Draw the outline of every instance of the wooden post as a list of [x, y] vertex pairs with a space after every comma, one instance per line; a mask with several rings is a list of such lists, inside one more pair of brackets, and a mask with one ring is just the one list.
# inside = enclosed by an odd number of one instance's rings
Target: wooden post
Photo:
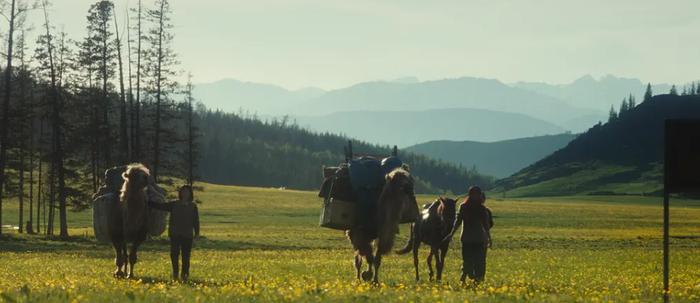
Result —
[[671, 162], [670, 159], [672, 151], [670, 149], [670, 144], [673, 140], [670, 133], [672, 122], [668, 121], [665, 121], [664, 138], [664, 190], [663, 213], [663, 289], [664, 293], [663, 297], [664, 302], [667, 303], [669, 299], [669, 200], [670, 192], [672, 191], [670, 181], [670, 166]]
[[665, 189], [664, 196], [664, 206], [663, 215], [664, 219], [663, 228], [663, 274], [664, 296], [664, 302], [669, 302], [669, 273], [670, 269], [669, 262], [669, 194]]

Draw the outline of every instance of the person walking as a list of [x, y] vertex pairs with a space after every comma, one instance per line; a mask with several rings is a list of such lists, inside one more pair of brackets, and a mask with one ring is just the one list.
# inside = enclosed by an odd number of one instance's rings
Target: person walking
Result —
[[468, 195], [460, 206], [455, 221], [452, 231], [442, 241], [450, 241], [457, 229], [462, 226], [461, 238], [463, 263], [460, 281], [464, 283], [467, 277], [477, 283], [481, 282], [485, 279], [486, 265], [486, 254], [491, 242], [490, 230], [493, 226], [493, 220], [491, 210], [484, 205], [485, 199], [485, 195], [478, 186], [474, 186], [469, 189]]
[[[194, 201], [192, 186], [187, 185], [180, 187], [178, 192], [179, 200], [167, 203], [159, 203], [149, 202], [150, 207], [161, 210], [170, 212], [169, 225], [168, 231], [170, 240], [170, 253], [172, 265], [172, 275], [174, 281], [179, 279], [186, 282], [189, 277], [190, 261], [191, 252], [193, 241], [193, 237], [199, 237], [200, 230], [198, 209]], [[182, 254], [182, 271], [179, 273], [179, 255]]]

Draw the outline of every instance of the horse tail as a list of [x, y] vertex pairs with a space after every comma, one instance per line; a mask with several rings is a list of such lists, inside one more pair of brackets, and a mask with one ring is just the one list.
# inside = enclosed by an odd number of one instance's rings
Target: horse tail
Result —
[[415, 231], [416, 225], [417, 224], [413, 223], [411, 225], [409, 238], [408, 241], [404, 247], [399, 250], [396, 250], [395, 253], [399, 255], [402, 255], [407, 253], [413, 249], [415, 240]]

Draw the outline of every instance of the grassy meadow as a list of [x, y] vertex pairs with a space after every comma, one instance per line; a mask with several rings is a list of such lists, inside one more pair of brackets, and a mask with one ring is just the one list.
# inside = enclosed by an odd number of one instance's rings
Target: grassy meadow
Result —
[[[459, 241], [454, 241], [448, 254], [444, 281], [440, 284], [428, 281], [425, 263], [426, 248], [421, 249], [422, 282], [414, 282], [411, 256], [391, 255], [383, 260], [380, 286], [355, 281], [351, 247], [342, 232], [317, 227], [320, 202], [314, 192], [222, 186], [204, 184], [204, 191], [198, 193], [203, 238], [196, 242], [192, 262], [190, 283], [171, 282], [167, 239], [163, 236], [148, 241], [140, 252], [136, 270], [138, 280], [118, 280], [113, 278], [113, 253], [110, 246], [96, 243], [91, 237], [91, 210], [69, 214], [71, 241], [62, 242], [39, 236], [20, 235], [10, 231], [0, 242], [0, 302], [263, 302], [499, 302], [522, 301], [553, 302], [657, 302], [662, 297], [661, 199], [626, 196], [605, 197], [591, 196], [500, 200], [494, 196], [487, 202], [495, 214], [494, 245], [489, 252], [486, 282], [478, 286], [462, 286], [458, 281], [460, 273]], [[700, 236], [700, 202], [674, 200], [671, 215], [672, 239], [672, 302], [700, 302], [700, 240], [689, 236]], [[4, 205], [3, 222], [16, 224], [17, 204], [12, 200]], [[402, 247], [408, 234], [407, 225], [403, 225], [397, 243]], [[420, 203], [426, 202], [434, 197], [420, 196]]]

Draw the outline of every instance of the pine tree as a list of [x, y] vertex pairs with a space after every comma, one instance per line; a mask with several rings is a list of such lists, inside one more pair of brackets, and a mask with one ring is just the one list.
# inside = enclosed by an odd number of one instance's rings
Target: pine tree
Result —
[[643, 102], [646, 102], [651, 100], [653, 96], [652, 88], [651, 87], [650, 83], [648, 83], [644, 97]]
[[[0, 121], [0, 226], [2, 226], [2, 208], [4, 187], [6, 180], [7, 151], [10, 147], [9, 132], [10, 134], [10, 100], [12, 93], [13, 58], [14, 36], [15, 32], [22, 22], [22, 18], [27, 9], [26, 3], [16, 0], [10, 0], [9, 14], [6, 10], [3, 15], [8, 22], [8, 29], [6, 37], [7, 45], [7, 50], [5, 54], [7, 62], [4, 68], [3, 91], [3, 97], [1, 106], [2, 114], [2, 118]], [[3, 233], [0, 227], [0, 235]]]
[[678, 92], [676, 86], [674, 85], [673, 84], [669, 92], [670, 95], [678, 96]]
[[[141, 131], [142, 85], [143, 67], [142, 60], [143, 54], [142, 43], [145, 39], [144, 33], [142, 29], [143, 13], [143, 8], [142, 1], [139, 0], [136, 8], [130, 9], [134, 14], [135, 24], [133, 28], [130, 28], [130, 32], [135, 30], [135, 46], [129, 48], [129, 58], [132, 52], [136, 54], [136, 58], [135, 62], [130, 62], [130, 68], [133, 63], [135, 67], [135, 98], [132, 90], [130, 81], [130, 99], [132, 103], [131, 114], [131, 149], [132, 161], [142, 161]], [[132, 40], [129, 38], [129, 45], [131, 45]], [[129, 72], [131, 78], [131, 72]]]
[[[172, 13], [168, 0], [156, 0], [156, 8], [147, 11], [147, 19], [154, 25], [146, 38], [151, 47], [149, 54], [146, 58], [149, 72], [149, 88], [154, 102], [153, 133], [153, 146], [151, 170], [153, 176], [157, 181], [160, 171], [162, 162], [161, 153], [165, 147], [163, 144], [164, 133], [171, 130], [164, 128], [168, 112], [172, 103], [170, 96], [177, 89], [177, 84], [174, 79], [179, 73], [175, 70], [177, 63], [176, 56], [172, 48], [173, 36], [171, 32], [173, 27], [171, 23], [170, 16]], [[172, 136], [167, 139], [175, 139]]]
[[188, 77], [188, 81], [185, 88], [185, 103], [184, 105], [186, 113], [186, 125], [187, 141], [186, 139], [187, 149], [185, 160], [187, 164], [187, 182], [191, 187], [194, 183], [194, 173], [196, 166], [198, 156], [198, 148], [197, 144], [198, 130], [197, 126], [195, 125], [194, 103], [193, 91], [194, 87], [191, 80], [193, 75], [189, 74]]
[[612, 122], [618, 119], [618, 114], [615, 110], [614, 106], [611, 106], [609, 113], [609, 116], [608, 123]]
[[112, 153], [112, 134], [110, 126], [109, 114], [111, 103], [109, 99], [110, 81], [115, 73], [114, 68], [115, 48], [112, 42], [113, 34], [111, 30], [111, 18], [113, 18], [113, 3], [108, 0], [100, 0], [91, 6], [88, 12], [87, 21], [88, 36], [87, 38], [88, 46], [91, 48], [93, 59], [98, 64], [97, 80], [101, 81], [100, 111], [101, 117], [101, 121], [99, 121], [100, 139], [100, 146], [102, 150], [104, 168], [111, 166], [113, 164]]
[[631, 93], [628, 98], [628, 110], [631, 110], [635, 108], [636, 106], [636, 100], [635, 98]]
[[618, 116], [621, 117], [629, 110], [629, 106], [628, 102], [626, 98], [623, 98], [623, 100], [621, 104], [619, 109], [619, 113]]
[[[46, 42], [47, 58], [49, 62], [50, 83], [49, 96], [51, 107], [50, 113], [52, 146], [51, 153], [51, 196], [51, 200], [57, 192], [59, 207], [60, 237], [65, 240], [68, 236], [67, 219], [66, 190], [64, 164], [63, 143], [63, 132], [62, 117], [63, 104], [59, 90], [54, 48], [50, 28], [47, 9], [47, 4], [45, 0], [42, 3], [45, 21], [44, 25], [46, 32]], [[46, 232], [53, 233], [53, 203], [50, 203], [50, 209], [49, 226]], [[62, 41], [59, 49], [63, 48]]]
[[[13, 124], [17, 127], [13, 141], [17, 142], [15, 154], [18, 156], [18, 162], [15, 169], [18, 173], [18, 180], [17, 187], [19, 206], [19, 213], [18, 224], [20, 234], [24, 231], [25, 178], [27, 145], [27, 141], [30, 136], [30, 128], [28, 124], [31, 120], [31, 104], [29, 96], [32, 83], [32, 77], [28, 65], [29, 63], [26, 54], [26, 46], [25, 41], [26, 33], [24, 29], [20, 28], [17, 43], [16, 53], [19, 64], [17, 67], [15, 76], [17, 84], [16, 104], [14, 114], [16, 119]], [[27, 232], [31, 232], [31, 227], [27, 225]]]

